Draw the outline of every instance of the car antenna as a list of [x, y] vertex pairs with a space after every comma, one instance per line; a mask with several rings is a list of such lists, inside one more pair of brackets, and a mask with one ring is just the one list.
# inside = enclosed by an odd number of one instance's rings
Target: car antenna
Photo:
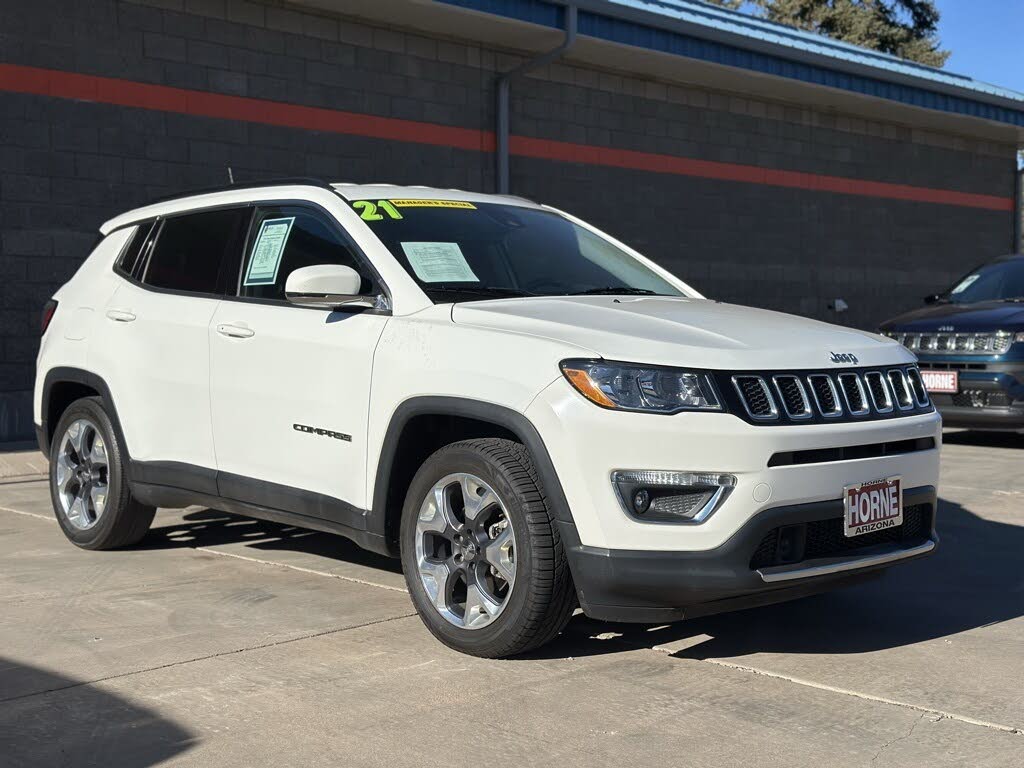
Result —
[[229, 179], [229, 183], [230, 185], [234, 185], [233, 171], [232, 170], [231, 165], [227, 166], [227, 171]]

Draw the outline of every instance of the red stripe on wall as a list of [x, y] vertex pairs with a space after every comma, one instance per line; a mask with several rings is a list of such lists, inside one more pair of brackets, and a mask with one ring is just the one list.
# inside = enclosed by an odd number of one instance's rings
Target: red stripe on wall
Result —
[[86, 75], [0, 63], [0, 90], [171, 112], [205, 117], [252, 122], [295, 128], [444, 146], [477, 151], [494, 151], [493, 134], [477, 130], [335, 110], [149, 84], [119, 79]]
[[1014, 211], [1013, 198], [858, 179], [695, 159], [625, 150], [514, 136], [510, 138], [510, 151], [516, 155], [546, 159], [616, 167], [713, 179], [863, 196], [942, 204], [1002, 211]]
[[[448, 147], [490, 153], [496, 149], [493, 132], [200, 91], [10, 64], [0, 64], [0, 90], [95, 102], [215, 118]], [[1009, 212], [1014, 211], [1014, 198], [775, 169], [518, 136], [510, 137], [510, 152], [518, 156], [694, 177], [878, 198], [941, 204]]]

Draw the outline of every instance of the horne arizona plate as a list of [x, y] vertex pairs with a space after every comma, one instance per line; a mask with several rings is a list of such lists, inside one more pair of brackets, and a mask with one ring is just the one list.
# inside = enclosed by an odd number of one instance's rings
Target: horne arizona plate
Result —
[[849, 537], [900, 526], [903, 521], [903, 507], [901, 477], [897, 476], [844, 487], [845, 512], [844, 517], [844, 534]]
[[922, 380], [927, 391], [931, 393], [949, 393], [954, 394], [958, 392], [958, 371], [928, 370], [921, 372]]

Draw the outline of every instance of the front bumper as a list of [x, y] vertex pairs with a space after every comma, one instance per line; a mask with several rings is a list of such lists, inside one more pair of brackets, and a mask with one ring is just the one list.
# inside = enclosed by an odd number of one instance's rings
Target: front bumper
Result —
[[[757, 513], [722, 545], [705, 551], [682, 552], [619, 550], [581, 545], [572, 523], [561, 526], [582, 609], [589, 616], [600, 620], [657, 623], [780, 602], [868, 580], [890, 565], [926, 556], [935, 550], [938, 540], [935, 530], [936, 488], [924, 487], [904, 491], [905, 529], [887, 541], [866, 539], [865, 546], [856, 546], [856, 539], [848, 540], [829, 556], [813, 556], [783, 564], [770, 564], [763, 547], [780, 528], [791, 526], [820, 530], [822, 525], [837, 521], [840, 531], [844, 505], [840, 500], [776, 507]], [[828, 552], [827, 547], [819, 545], [816, 551], [808, 545], [807, 554]], [[916, 523], [910, 525], [912, 509]]]
[[1020, 431], [1024, 430], [1024, 361], [979, 362], [972, 358], [947, 356], [922, 356], [920, 370], [957, 370], [959, 374], [959, 391], [955, 394], [934, 393], [931, 397], [933, 403], [942, 416], [944, 426], [972, 429]]
[[962, 407], [940, 404], [938, 394], [933, 399], [944, 420], [944, 426], [950, 427], [991, 431], [1024, 431], [1024, 404], [1014, 407], [999, 408], [987, 407]]
[[[839, 500], [845, 486], [882, 477], [901, 476], [904, 488], [938, 487], [941, 417], [935, 412], [879, 421], [775, 426], [756, 426], [728, 413], [684, 413], [673, 416], [608, 411], [585, 400], [561, 379], [542, 392], [525, 411], [540, 435], [560, 481], [581, 545], [606, 550], [700, 553], [721, 547], [758, 514], [774, 508]], [[697, 524], [642, 522], [626, 513], [610, 479], [616, 470], [661, 470], [704, 473], [729, 473], [737, 479], [732, 492], [710, 517]], [[856, 449], [847, 453], [848, 458], [835, 459], [836, 450], [918, 440], [933, 441], [934, 449], [859, 458]], [[781, 457], [802, 454], [802, 462], [781, 463]]]

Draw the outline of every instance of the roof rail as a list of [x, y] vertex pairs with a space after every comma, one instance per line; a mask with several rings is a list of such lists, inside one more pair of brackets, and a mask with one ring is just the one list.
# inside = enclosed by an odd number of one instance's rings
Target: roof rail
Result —
[[204, 194], [209, 194], [228, 191], [278, 186], [295, 185], [313, 186], [335, 191], [333, 186], [325, 180], [309, 177], [285, 177], [247, 182], [236, 182], [231, 184], [207, 187], [162, 196], [149, 201], [144, 205], [151, 205]]

